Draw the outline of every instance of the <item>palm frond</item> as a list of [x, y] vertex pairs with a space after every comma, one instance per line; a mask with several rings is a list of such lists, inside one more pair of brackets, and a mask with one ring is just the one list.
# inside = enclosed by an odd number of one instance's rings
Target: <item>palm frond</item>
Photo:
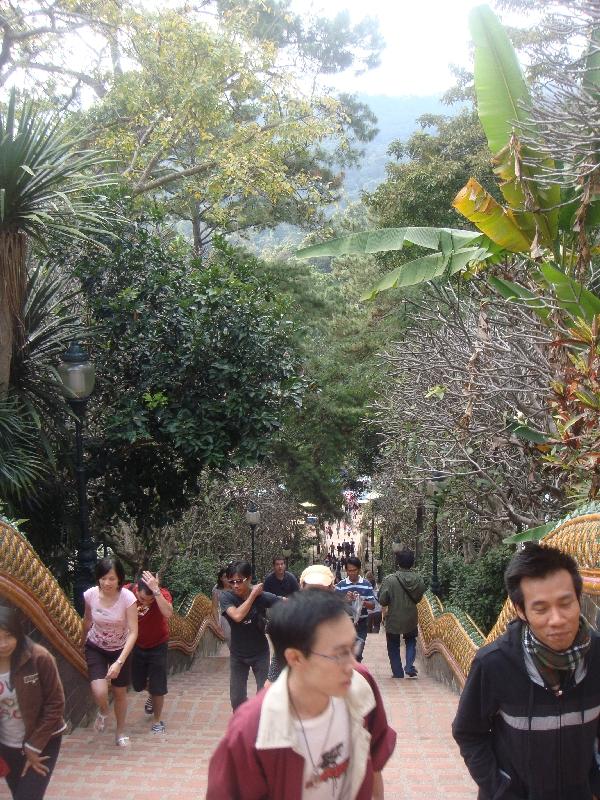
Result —
[[116, 184], [116, 176], [106, 171], [109, 162], [101, 153], [84, 148], [85, 134], [64, 123], [58, 115], [42, 111], [32, 102], [26, 99], [17, 110], [15, 92], [12, 92], [5, 115], [0, 114], [0, 184], [2, 191], [0, 202], [0, 233], [20, 231], [43, 245], [50, 232], [58, 231], [64, 235], [89, 238], [101, 231], [106, 233], [105, 218], [89, 198], [89, 189]]
[[35, 495], [40, 478], [47, 472], [47, 467], [40, 455], [38, 444], [39, 430], [35, 420], [19, 400], [12, 396], [0, 398], [0, 498], [6, 501], [19, 500], [26, 495], [30, 496]]

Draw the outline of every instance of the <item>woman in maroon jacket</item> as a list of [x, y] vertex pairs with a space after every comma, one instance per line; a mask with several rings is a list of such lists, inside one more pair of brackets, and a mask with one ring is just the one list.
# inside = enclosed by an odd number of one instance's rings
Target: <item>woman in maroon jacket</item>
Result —
[[13, 607], [0, 606], [0, 757], [5, 762], [0, 764], [14, 800], [42, 800], [57, 760], [61, 744], [62, 734], [66, 727], [63, 717], [64, 709], [64, 693], [54, 658], [44, 647], [31, 641], [23, 632], [20, 612]]

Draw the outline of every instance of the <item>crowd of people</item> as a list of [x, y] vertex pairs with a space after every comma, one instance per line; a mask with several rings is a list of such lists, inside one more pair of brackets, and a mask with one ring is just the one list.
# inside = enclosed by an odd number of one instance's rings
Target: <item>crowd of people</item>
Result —
[[[368, 618], [382, 609], [392, 678], [416, 678], [417, 607], [426, 587], [414, 567], [414, 553], [404, 550], [396, 554], [397, 570], [386, 576], [378, 590], [362, 575], [359, 557], [347, 556], [345, 575], [339, 582], [327, 563], [312, 564], [296, 579], [278, 555], [264, 583], [253, 584], [251, 566], [245, 561], [234, 562], [220, 572], [214, 594], [215, 612], [228, 636], [232, 718], [210, 762], [206, 800], [383, 800], [383, 770], [397, 742], [376, 681], [361, 661], [369, 633]], [[531, 545], [515, 554], [506, 571], [505, 584], [517, 616], [503, 635], [477, 652], [462, 693], [452, 731], [470, 773], [479, 788], [478, 800], [600, 800], [600, 639], [581, 613], [582, 579], [573, 558], [552, 547]], [[121, 749], [130, 743], [126, 732], [127, 688], [147, 693], [145, 704], [154, 734], [164, 734], [163, 710], [167, 686], [168, 619], [173, 612], [170, 594], [151, 572], [144, 571], [133, 584], [126, 584], [122, 564], [113, 557], [98, 562], [95, 586], [85, 592], [84, 649], [92, 693], [97, 706], [94, 729], [102, 734], [109, 711], [109, 683], [116, 722], [115, 744]], [[53, 655], [24, 635], [20, 610], [0, 605], [0, 769], [14, 800], [42, 800], [59, 756], [64, 730], [64, 692]], [[248, 677], [252, 669], [258, 692], [248, 700]], [[400, 639], [406, 644], [403, 664]]]
[[[354, 556], [346, 557], [346, 576], [339, 582], [326, 562], [306, 568], [290, 595], [268, 593], [268, 632], [273, 648], [270, 672], [254, 697], [238, 705], [222, 740], [210, 761], [207, 800], [325, 800], [382, 800], [384, 793], [382, 770], [393, 752], [397, 733], [390, 727], [377, 683], [361, 662], [368, 631], [364, 618], [382, 609], [392, 678], [418, 678], [415, 662], [418, 629], [417, 605], [426, 589], [423, 580], [414, 569], [414, 552], [406, 549], [396, 554], [396, 570], [385, 577], [378, 591], [361, 574], [360, 560]], [[582, 578], [573, 559], [555, 548], [531, 545], [515, 554], [506, 571], [505, 584], [517, 616], [502, 636], [477, 652], [460, 699], [452, 731], [468, 770], [478, 787], [478, 800], [600, 800], [600, 639], [581, 613]], [[219, 607], [224, 617], [232, 616], [226, 592]], [[261, 584], [246, 590], [246, 598], [263, 596]], [[240, 564], [231, 566], [225, 577], [241, 576], [244, 570]], [[276, 579], [283, 584], [285, 562]], [[401, 655], [401, 639], [405, 644], [404, 664]]]

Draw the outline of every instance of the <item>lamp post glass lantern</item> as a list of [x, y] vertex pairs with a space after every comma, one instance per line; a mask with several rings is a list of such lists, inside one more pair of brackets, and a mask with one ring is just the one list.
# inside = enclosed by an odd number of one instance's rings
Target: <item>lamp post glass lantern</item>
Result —
[[257, 525], [260, 523], [260, 512], [257, 504], [253, 501], [249, 501], [246, 511], [246, 522], [249, 524], [251, 532], [251, 558], [252, 578], [252, 582], [256, 583], [255, 554], [255, 533]]
[[96, 545], [89, 532], [89, 511], [87, 502], [86, 477], [83, 455], [83, 430], [87, 400], [93, 391], [95, 383], [95, 369], [87, 353], [78, 342], [73, 341], [63, 355], [57, 370], [65, 391], [65, 398], [75, 415], [75, 433], [76, 437], [75, 470], [78, 494], [79, 514], [79, 531], [80, 535], [73, 590], [75, 607], [79, 613], [83, 615], [84, 607], [83, 594], [86, 589], [94, 585], [95, 579], [94, 572], [97, 559]]

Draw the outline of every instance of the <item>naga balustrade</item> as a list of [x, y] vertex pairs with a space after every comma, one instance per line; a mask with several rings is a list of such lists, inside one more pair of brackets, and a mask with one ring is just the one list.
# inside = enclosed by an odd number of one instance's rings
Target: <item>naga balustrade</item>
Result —
[[[436, 663], [436, 667], [431, 670], [436, 676], [458, 689], [462, 688], [475, 654], [480, 647], [491, 642], [504, 632], [509, 622], [517, 616], [511, 601], [506, 601], [492, 630], [485, 636], [467, 614], [456, 608], [444, 606], [438, 598], [428, 591], [418, 606], [420, 651], [428, 668], [428, 662]], [[574, 557], [578, 564], [583, 577], [582, 610], [591, 624], [596, 627], [600, 608], [600, 504], [597, 512], [581, 514], [567, 519], [559, 524], [541, 540], [540, 544], [553, 546]], [[444, 660], [444, 670], [440, 669], [439, 656]]]
[[[47, 641], [66, 659], [85, 676], [87, 671], [81, 647], [82, 629], [82, 620], [52, 574], [40, 559], [23, 535], [0, 519], [0, 596], [21, 609]], [[223, 640], [223, 635], [212, 614], [212, 603], [205, 595], [196, 595], [185, 617], [175, 613], [169, 621], [170, 631], [169, 649], [178, 650], [187, 655], [193, 655], [206, 632], [210, 631], [218, 640]]]
[[[0, 596], [21, 609], [30, 621], [35, 633], [57, 656], [65, 685], [77, 675], [85, 688], [86, 667], [81, 648], [82, 620], [50, 571], [46, 568], [24, 536], [0, 519]], [[515, 613], [511, 603], [507, 601], [490, 633], [486, 637], [469, 616], [456, 607], [445, 606], [429, 591], [419, 604], [419, 644], [426, 668], [459, 690], [463, 686], [474, 656], [479, 648], [502, 634]], [[541, 543], [555, 546], [573, 556], [578, 561], [584, 580], [583, 611], [594, 626], [600, 616], [600, 504], [592, 511], [568, 518], [545, 536]], [[169, 656], [171, 669], [184, 669], [190, 666], [195, 654], [214, 652], [224, 637], [213, 616], [211, 600], [202, 594], [194, 598], [186, 616], [174, 614], [170, 620]], [[71, 719], [75, 725], [86, 712], [72, 712]], [[78, 698], [72, 705], [80, 704], [84, 689], [80, 688]]]

